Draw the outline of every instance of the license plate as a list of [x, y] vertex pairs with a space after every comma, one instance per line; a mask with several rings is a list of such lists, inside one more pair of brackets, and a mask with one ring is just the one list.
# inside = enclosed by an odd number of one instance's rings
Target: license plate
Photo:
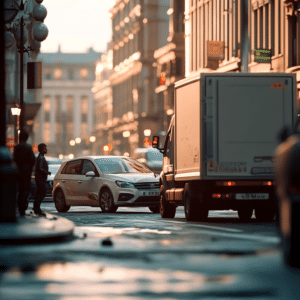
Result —
[[159, 191], [145, 191], [144, 193], [143, 191], [143, 196], [159, 196]]
[[236, 197], [234, 197], [238, 200], [256, 200], [265, 199], [269, 199], [269, 194], [267, 193], [245, 193], [241, 194], [236, 194]]

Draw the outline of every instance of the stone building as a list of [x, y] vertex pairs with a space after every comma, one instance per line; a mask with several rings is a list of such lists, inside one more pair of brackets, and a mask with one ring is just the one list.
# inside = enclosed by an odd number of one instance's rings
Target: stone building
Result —
[[109, 129], [112, 125], [112, 107], [113, 103], [112, 98], [112, 89], [110, 83], [109, 78], [112, 72], [112, 49], [106, 52], [108, 53], [103, 54], [96, 64], [96, 77], [93, 85], [92, 92], [94, 96], [94, 105], [95, 121], [95, 125], [92, 132], [92, 136], [95, 137], [92, 141], [92, 150], [91, 154], [96, 155], [101, 155], [104, 153], [103, 148], [106, 145], [113, 145], [113, 132]]
[[91, 90], [95, 79], [95, 73], [96, 61], [101, 57], [102, 53], [96, 52], [91, 48], [85, 53], [62, 53], [59, 46], [58, 52], [52, 53], [40, 53], [38, 58], [42, 61], [43, 71], [43, 86], [40, 95], [41, 108], [34, 122], [35, 141], [37, 144], [43, 142], [48, 145], [48, 154], [54, 156], [74, 154], [75, 156], [83, 154], [89, 154], [91, 146], [90, 141], [91, 133], [95, 125], [93, 95]]
[[162, 103], [162, 108], [160, 121], [161, 125], [160, 130], [155, 134], [164, 134], [167, 130], [172, 116], [174, 112], [174, 83], [184, 77], [185, 71], [185, 51], [184, 28], [184, 7], [185, 3], [184, 0], [171, 0], [171, 5], [167, 12], [169, 16], [169, 35], [167, 39], [167, 44], [154, 52], [154, 57], [157, 62], [157, 87], [154, 89], [157, 94], [159, 103]]
[[113, 72], [109, 79], [112, 87], [112, 124], [110, 129], [113, 133], [112, 139], [113, 143], [112, 148], [116, 151], [122, 154], [126, 153], [131, 154], [135, 148], [144, 146], [145, 137], [144, 132], [146, 129], [150, 129], [152, 133], [156, 133], [160, 127], [160, 117], [163, 110], [155, 92], [156, 82], [156, 68], [154, 54], [155, 51], [167, 44], [167, 39], [169, 32], [168, 24], [169, 20], [167, 11], [170, 7], [170, 0], [117, 0], [111, 11], [112, 27], [112, 35], [111, 48], [113, 52]]
[[[185, 77], [201, 72], [293, 72], [297, 74], [298, 88], [298, 99], [300, 96], [300, 0], [271, 0], [267, 1], [259, 0], [231, 0], [225, 1], [211, 0], [205, 1], [185, 0], [185, 13], [186, 68]], [[261, 63], [255, 62], [254, 55], [256, 49], [267, 49], [271, 51], [271, 63]]]

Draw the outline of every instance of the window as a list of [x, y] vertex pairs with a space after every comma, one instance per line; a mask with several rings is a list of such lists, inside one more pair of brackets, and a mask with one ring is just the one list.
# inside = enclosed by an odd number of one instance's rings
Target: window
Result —
[[71, 68], [68, 72], [68, 78], [69, 80], [73, 80], [74, 78], [74, 73], [72, 69]]
[[82, 164], [82, 160], [77, 160], [69, 162], [68, 162], [62, 171], [62, 174], [66, 174], [81, 175]]
[[44, 130], [43, 135], [44, 141], [46, 144], [50, 142], [50, 122], [45, 122], [44, 125]]
[[44, 71], [45, 75], [45, 79], [50, 80], [51, 78], [51, 69], [50, 68], [46, 68]]
[[97, 175], [98, 172], [97, 171], [94, 165], [91, 161], [85, 159], [83, 162], [82, 173], [82, 175], [85, 175], [87, 172], [92, 171]]
[[87, 114], [88, 112], [88, 99], [85, 95], [83, 98], [82, 96], [81, 103], [81, 108], [82, 114]]
[[54, 78], [57, 79], [61, 79], [62, 75], [62, 70], [60, 69], [55, 69], [54, 74]]
[[84, 123], [81, 123], [81, 135], [84, 139], [85, 138], [88, 136], [88, 127], [86, 122], [82, 122]]
[[51, 106], [50, 101], [50, 97], [48, 96], [47, 95], [44, 99], [44, 111], [46, 112], [50, 112]]
[[80, 72], [80, 76], [82, 80], [85, 80], [87, 78], [88, 74], [88, 70], [84, 68], [85, 69], [81, 69]]

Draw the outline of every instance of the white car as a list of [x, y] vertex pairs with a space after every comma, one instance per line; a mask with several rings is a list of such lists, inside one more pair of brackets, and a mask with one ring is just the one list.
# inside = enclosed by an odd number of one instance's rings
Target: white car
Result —
[[103, 212], [111, 213], [116, 211], [119, 206], [136, 207], [148, 207], [152, 212], [159, 213], [159, 178], [150, 170], [134, 159], [126, 156], [88, 156], [73, 159], [63, 162], [60, 168], [54, 177], [52, 195], [53, 201], [58, 212], [67, 212], [71, 206], [85, 206], [100, 207]]

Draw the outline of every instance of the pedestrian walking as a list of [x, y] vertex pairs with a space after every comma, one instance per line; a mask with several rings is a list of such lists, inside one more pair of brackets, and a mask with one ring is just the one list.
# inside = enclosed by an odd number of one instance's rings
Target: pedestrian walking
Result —
[[16, 164], [18, 168], [18, 197], [17, 201], [18, 209], [20, 216], [25, 216], [25, 212], [28, 207], [28, 198], [31, 188], [31, 176], [34, 164], [35, 164], [35, 156], [33, 152], [32, 147], [27, 142], [29, 135], [24, 129], [19, 135], [19, 144], [14, 147], [13, 159]]
[[46, 214], [41, 210], [40, 206], [42, 201], [46, 195], [46, 184], [47, 176], [52, 174], [48, 170], [48, 164], [44, 156], [47, 152], [47, 145], [43, 143], [42, 143], [37, 146], [39, 147], [38, 148], [39, 154], [36, 160], [35, 174], [35, 178], [37, 189], [37, 191], [34, 203], [34, 213], [40, 216], [46, 216]]

